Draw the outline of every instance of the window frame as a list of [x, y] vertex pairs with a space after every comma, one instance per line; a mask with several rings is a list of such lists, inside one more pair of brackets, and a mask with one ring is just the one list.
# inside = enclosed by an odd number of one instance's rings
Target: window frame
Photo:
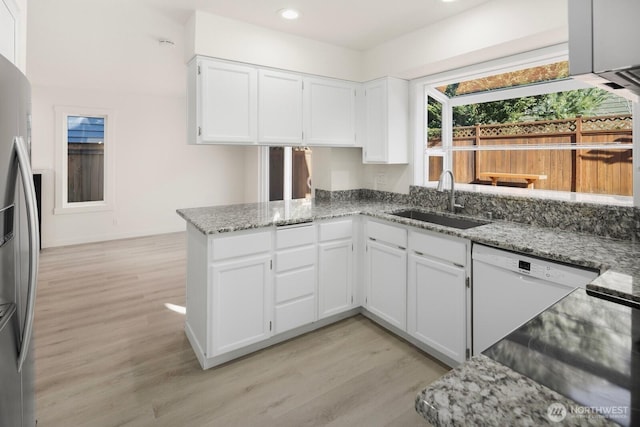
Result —
[[[54, 214], [67, 214], [93, 212], [110, 211], [115, 209], [114, 186], [114, 130], [115, 112], [110, 109], [87, 107], [65, 106], [55, 106], [56, 132], [55, 140], [56, 166], [56, 177]], [[68, 120], [69, 116], [104, 118], [104, 155], [103, 200], [99, 201], [79, 202], [68, 202]]]
[[[436, 185], [436, 181], [428, 181], [429, 172], [428, 167], [429, 152], [425, 149], [427, 117], [426, 107], [427, 97], [430, 96], [442, 103], [442, 144], [443, 166], [446, 170], [452, 166], [452, 111], [454, 106], [494, 101], [512, 98], [537, 95], [554, 92], [594, 87], [576, 79], [567, 79], [524, 86], [458, 96], [450, 99], [435, 88], [452, 83], [485, 77], [524, 68], [539, 66], [568, 59], [568, 51], [565, 44], [521, 54], [438, 74], [415, 80], [410, 85], [415, 98], [414, 111], [414, 166], [413, 181], [414, 185], [430, 187]], [[640, 207], [640, 102], [633, 102], [633, 109], [633, 189], [632, 204]], [[608, 204], [615, 199], [619, 203], [620, 198], [629, 196], [604, 195], [585, 193], [569, 193], [578, 197], [571, 197], [572, 200], [579, 199], [581, 194], [594, 203]], [[469, 188], [476, 192], [516, 194], [519, 189], [507, 188], [483, 188], [488, 186], [469, 184], [456, 184], [461, 189]], [[544, 198], [554, 198], [551, 193], [557, 193], [560, 199], [567, 199], [561, 191], [529, 190], [527, 195]]]

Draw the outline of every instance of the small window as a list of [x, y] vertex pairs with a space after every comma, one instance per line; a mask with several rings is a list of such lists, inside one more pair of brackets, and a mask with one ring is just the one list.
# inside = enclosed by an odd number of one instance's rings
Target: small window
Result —
[[110, 208], [110, 188], [108, 178], [112, 175], [110, 169], [110, 154], [112, 142], [109, 138], [110, 112], [101, 110], [64, 108], [56, 108], [57, 113], [58, 135], [57, 154], [59, 159], [58, 166], [56, 196], [56, 213], [69, 212], [103, 210]]
[[105, 117], [67, 116], [67, 171], [68, 203], [74, 203], [104, 201], [104, 129]]
[[263, 147], [262, 155], [265, 163], [265, 174], [261, 177], [262, 181], [261, 186], [266, 190], [262, 200], [271, 201], [298, 199], [310, 199], [312, 196], [311, 185], [311, 158], [312, 152], [310, 148], [306, 147]]

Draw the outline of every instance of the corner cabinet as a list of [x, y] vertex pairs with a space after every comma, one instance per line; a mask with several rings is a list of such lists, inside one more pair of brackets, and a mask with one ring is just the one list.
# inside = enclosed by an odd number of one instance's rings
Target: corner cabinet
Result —
[[305, 78], [305, 85], [304, 103], [305, 143], [312, 146], [324, 145], [329, 146], [356, 146], [356, 104], [357, 84], [348, 82], [324, 78]]
[[408, 97], [408, 81], [399, 79], [388, 77], [364, 83], [365, 123], [365, 132], [363, 146], [363, 163], [404, 164], [408, 163], [408, 148], [409, 144], [408, 135], [409, 102]]
[[469, 321], [468, 292], [470, 245], [465, 239], [419, 232], [411, 230], [409, 234], [408, 283], [407, 331], [410, 335], [453, 362], [463, 363], [467, 357]]
[[188, 92], [188, 141], [195, 144], [214, 143], [236, 143], [253, 144], [257, 143], [258, 97], [258, 72], [254, 67], [203, 58], [195, 58], [189, 65]]

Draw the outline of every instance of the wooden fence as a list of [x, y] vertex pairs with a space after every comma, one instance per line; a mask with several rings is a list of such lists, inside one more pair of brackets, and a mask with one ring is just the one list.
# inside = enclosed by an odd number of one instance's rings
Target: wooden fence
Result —
[[76, 202], [99, 201], [104, 200], [104, 145], [95, 143], [68, 143], [68, 202]]
[[[546, 175], [547, 179], [536, 182], [535, 187], [541, 189], [619, 195], [632, 195], [632, 149], [604, 149], [542, 150], [458, 151], [453, 153], [453, 163], [456, 182], [491, 184], [487, 181], [478, 179], [480, 173], [487, 172], [541, 174]], [[508, 124], [484, 125], [454, 128], [453, 146], [541, 145], [570, 144], [577, 146], [605, 142], [632, 143], [632, 118], [628, 115], [599, 117], [579, 117], [575, 119]], [[429, 180], [437, 180], [442, 168], [442, 158], [430, 157]], [[505, 180], [500, 181], [500, 185], [526, 186], [525, 182]], [[429, 146], [438, 145], [438, 141], [431, 138]]]

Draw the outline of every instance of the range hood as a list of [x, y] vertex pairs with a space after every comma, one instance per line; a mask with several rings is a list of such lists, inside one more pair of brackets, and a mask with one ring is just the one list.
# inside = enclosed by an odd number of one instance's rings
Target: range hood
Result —
[[571, 76], [620, 95], [637, 102], [640, 100], [640, 26], [638, 21], [640, 17], [640, 0], [568, 0], [569, 10], [569, 66]]

